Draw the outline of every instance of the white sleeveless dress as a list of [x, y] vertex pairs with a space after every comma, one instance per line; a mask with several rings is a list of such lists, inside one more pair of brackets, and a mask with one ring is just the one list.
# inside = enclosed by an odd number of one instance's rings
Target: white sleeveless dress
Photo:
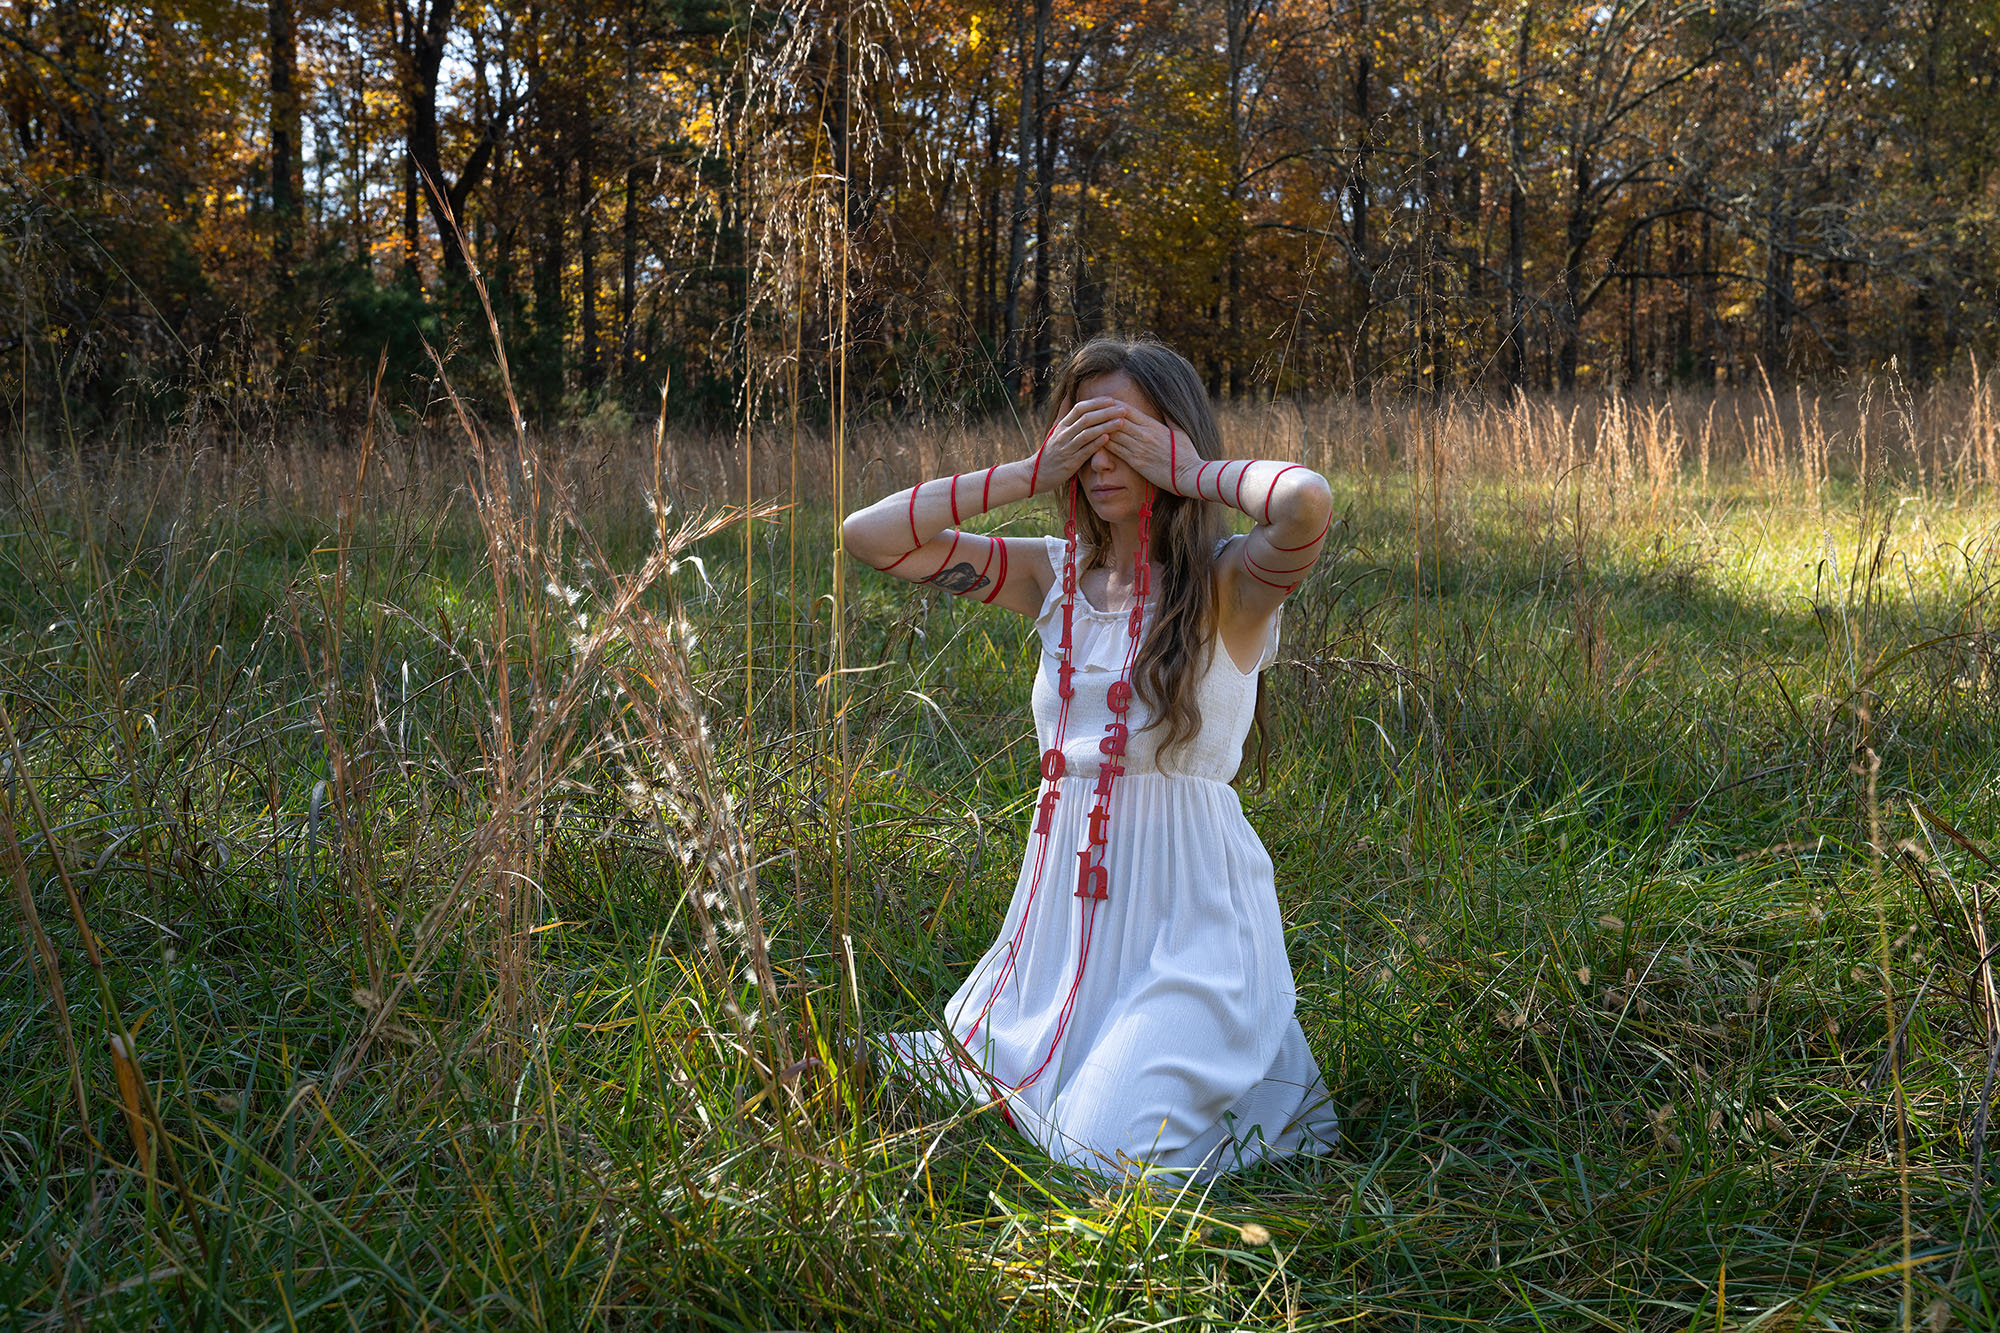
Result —
[[[1076, 897], [1077, 853], [1088, 845], [1087, 820], [1110, 712], [1105, 693], [1121, 669], [1128, 640], [1128, 611], [1098, 611], [1078, 592], [1073, 619], [1074, 692], [1064, 738], [1066, 765], [1039, 884], [1032, 834], [1001, 934], [945, 1008], [954, 1042], [933, 1031], [886, 1037], [893, 1064], [934, 1088], [997, 1101], [1013, 1126], [1057, 1159], [1115, 1176], [1160, 1167], [1203, 1178], [1282, 1154], [1324, 1151], [1337, 1136], [1337, 1120], [1295, 1014], [1295, 992], [1269, 858], [1231, 787], [1254, 711], [1258, 673], [1276, 656], [1277, 621], [1252, 672], [1241, 672], [1225, 646], [1216, 645], [1197, 688], [1201, 731], [1160, 762], [1158, 732], [1141, 730], [1150, 713], [1134, 692], [1125, 774], [1114, 785], [1108, 843], [1109, 898], [1096, 902]], [[1040, 752], [1054, 744], [1061, 617], [1058, 578], [1035, 618], [1043, 645], [1032, 696]], [[1063, 543], [1048, 537], [1050, 565], [1062, 570]]]

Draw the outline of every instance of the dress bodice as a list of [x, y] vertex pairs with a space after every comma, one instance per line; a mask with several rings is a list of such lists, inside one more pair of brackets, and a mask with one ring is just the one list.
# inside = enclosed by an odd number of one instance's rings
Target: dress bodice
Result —
[[[1225, 645], [1212, 640], [1195, 693], [1201, 727], [1193, 738], [1161, 757], [1162, 728], [1146, 728], [1154, 714], [1135, 689], [1126, 720], [1130, 730], [1125, 761], [1127, 773], [1164, 773], [1227, 783], [1235, 777], [1254, 714], [1258, 675], [1276, 656], [1279, 621], [1275, 613], [1257, 662], [1248, 673], [1239, 668]], [[1066, 777], [1095, 777], [1104, 757], [1099, 747], [1114, 716], [1107, 700], [1108, 689], [1118, 679], [1129, 643], [1129, 609], [1102, 610], [1092, 605], [1080, 588], [1075, 599], [1072, 634], [1073, 695], [1063, 730]], [[1056, 573], [1036, 618], [1042, 651], [1031, 694], [1040, 753], [1053, 746], [1061, 703], [1056, 684], [1061, 654], [1063, 540], [1047, 537], [1049, 560]], [[1158, 593], [1156, 589], [1142, 615], [1142, 633], [1150, 634]]]

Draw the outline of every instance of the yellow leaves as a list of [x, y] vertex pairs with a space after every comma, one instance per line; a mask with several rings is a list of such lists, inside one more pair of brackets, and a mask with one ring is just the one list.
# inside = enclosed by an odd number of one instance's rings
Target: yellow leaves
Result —
[[975, 50], [979, 49], [983, 41], [983, 35], [981, 29], [981, 16], [975, 12], [970, 18], [967, 36], [967, 49]]

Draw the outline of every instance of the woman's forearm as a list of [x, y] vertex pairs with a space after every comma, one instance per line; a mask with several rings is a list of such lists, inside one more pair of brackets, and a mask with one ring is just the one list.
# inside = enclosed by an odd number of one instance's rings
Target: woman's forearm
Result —
[[1039, 456], [960, 474], [930, 479], [895, 493], [847, 516], [842, 525], [843, 547], [855, 557], [879, 569], [887, 569], [945, 531], [978, 514], [1029, 498], [1040, 487]]

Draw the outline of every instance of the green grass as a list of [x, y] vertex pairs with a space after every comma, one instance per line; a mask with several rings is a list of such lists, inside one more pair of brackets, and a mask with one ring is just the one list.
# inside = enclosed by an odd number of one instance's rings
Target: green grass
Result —
[[[1243, 798], [1277, 865], [1303, 1024], [1344, 1116], [1341, 1150], [1176, 1193], [1120, 1188], [1052, 1164], [988, 1117], [943, 1115], [845, 1070], [840, 1053], [857, 1030], [923, 1024], [992, 936], [1018, 863], [1032, 778], [1025, 623], [862, 573], [848, 579], [835, 652], [827, 506], [760, 520], [746, 545], [740, 525], [697, 539], [622, 613], [612, 578], [669, 538], [631, 497], [565, 516], [517, 475], [484, 474], [513, 515], [442, 487], [343, 506], [203, 491], [192, 475], [94, 482], [65, 466], [20, 472], [0, 513], [1, 860], [20, 930], [0, 964], [0, 1310], [21, 1327], [1387, 1328], [1622, 1329], [1989, 1327], [2000, 1321], [2000, 1191], [1971, 1143], [1994, 1050], [1976, 935], [1993, 934], [2000, 795], [2000, 506], [1988, 495], [1847, 482], [1771, 495], [1730, 479], [1614, 507], [1575, 480], [1457, 477], [1437, 500], [1396, 471], [1336, 475], [1340, 541], [1287, 613], [1269, 782]], [[109, 1042], [130, 1035], [146, 1096], [122, 1090]], [[745, 860], [757, 864], [759, 926], [728, 891]]]

